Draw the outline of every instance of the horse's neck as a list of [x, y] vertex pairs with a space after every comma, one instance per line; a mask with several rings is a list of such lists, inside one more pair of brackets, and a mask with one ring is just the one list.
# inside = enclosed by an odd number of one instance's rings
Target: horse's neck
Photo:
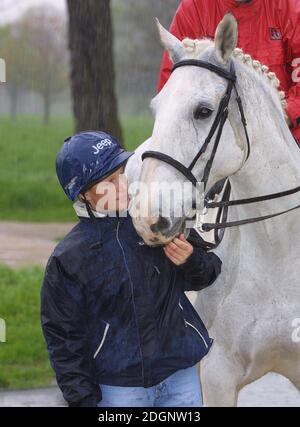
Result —
[[[243, 100], [251, 144], [251, 151], [249, 159], [239, 172], [231, 178], [235, 193], [240, 197], [248, 197], [276, 192], [292, 188], [300, 185], [300, 151], [294, 139], [285, 122], [278, 95], [274, 89], [264, 77], [257, 78], [257, 73], [236, 61], [239, 82], [244, 82], [239, 89]], [[292, 197], [272, 201], [272, 207], [288, 207]], [[234, 114], [235, 127], [241, 128], [239, 114]], [[259, 211], [265, 209], [264, 204], [257, 204], [253, 209]], [[243, 131], [240, 135], [241, 145], [245, 145], [245, 137]], [[257, 91], [249, 90], [249, 88], [257, 88]], [[236, 109], [235, 101], [233, 105]], [[298, 198], [297, 194], [294, 199]]]
[[[299, 265], [297, 259], [300, 247], [299, 209], [275, 218], [261, 222], [227, 229], [221, 244], [214, 252], [223, 260], [222, 275], [218, 279], [219, 283], [202, 291], [196, 299], [195, 305], [202, 314], [207, 327], [211, 327], [222, 305], [233, 291], [251, 294], [254, 287], [258, 285], [257, 303], [264, 303], [264, 298], [269, 298], [270, 294], [284, 282], [286, 287], [295, 285], [296, 266]], [[230, 178], [232, 190], [231, 196], [232, 200], [268, 194], [290, 189], [300, 185], [300, 151], [290, 135], [289, 130], [283, 131], [276, 126], [265, 126], [261, 132], [253, 132], [251, 136], [252, 143], [252, 150], [249, 159], [240, 172]], [[233, 207], [229, 208], [228, 221], [239, 220], [252, 217], [259, 217], [278, 212], [288, 209], [299, 204], [300, 193], [265, 202]], [[286, 140], [280, 138], [284, 132]], [[252, 120], [248, 116], [248, 124]], [[289, 265], [295, 266], [292, 270]]]
[[[242, 169], [235, 175], [231, 177], [232, 191], [232, 199], [238, 199], [263, 195], [289, 190], [300, 185], [300, 151], [289, 130], [281, 120], [280, 114], [274, 120], [267, 117], [259, 117], [254, 111], [253, 118], [248, 116], [248, 123], [252, 123], [252, 147], [250, 157]], [[298, 209], [277, 218], [265, 221], [260, 227], [255, 224], [248, 226], [244, 226], [242, 236], [255, 239], [257, 245], [261, 244], [264, 249], [265, 244], [279, 242], [283, 243], [289, 238], [288, 234], [293, 232], [300, 237], [300, 227], [296, 227], [297, 223], [296, 219], [299, 214]], [[251, 216], [259, 217], [283, 211], [299, 204], [299, 193], [269, 201], [241, 206], [237, 209], [239, 219]], [[244, 230], [248, 227], [249, 233]]]

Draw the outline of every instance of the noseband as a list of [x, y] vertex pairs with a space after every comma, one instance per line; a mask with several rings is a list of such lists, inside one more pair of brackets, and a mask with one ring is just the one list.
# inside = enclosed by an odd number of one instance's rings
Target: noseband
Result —
[[[205, 166], [203, 176], [200, 182], [203, 182], [205, 192], [210, 173], [228, 115], [228, 108], [233, 89], [236, 95], [236, 100], [240, 114], [241, 121], [244, 129], [247, 145], [247, 154], [244, 164], [250, 156], [250, 142], [247, 129], [247, 125], [242, 102], [237, 90], [236, 85], [237, 78], [233, 61], [231, 61], [229, 71], [210, 63], [199, 60], [191, 59], [189, 60], [183, 60], [173, 65], [172, 73], [178, 68], [185, 66], [194, 66], [206, 69], [217, 74], [228, 81], [227, 89], [220, 102], [216, 116], [208, 135], [199, 151], [193, 159], [188, 167], [166, 154], [156, 151], [145, 151], [142, 155], [142, 160], [152, 157], [164, 162], [170, 165], [182, 174], [197, 188], [198, 181], [192, 171], [202, 154], [204, 154], [214, 135], [216, 134], [215, 140], [210, 157]], [[300, 191], [300, 185], [296, 188], [282, 192], [251, 198], [229, 201], [230, 190], [225, 192], [228, 196], [228, 200], [223, 200], [220, 202], [209, 202], [207, 197], [205, 197], [205, 208], [219, 208], [226, 209], [230, 206], [249, 204], [269, 200], [275, 199], [293, 194]], [[294, 210], [300, 208], [300, 204], [290, 209], [277, 213], [260, 217], [244, 219], [239, 221], [226, 222], [227, 214], [225, 220], [216, 224], [212, 223], [196, 224], [202, 232], [213, 230], [217, 230], [258, 222], [275, 217]]]

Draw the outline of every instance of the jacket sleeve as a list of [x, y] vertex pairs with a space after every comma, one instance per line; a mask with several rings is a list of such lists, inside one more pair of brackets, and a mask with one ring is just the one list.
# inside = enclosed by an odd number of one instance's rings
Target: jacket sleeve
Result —
[[186, 262], [176, 267], [183, 277], [184, 281], [183, 291], [199, 291], [213, 284], [216, 279], [221, 272], [222, 262], [217, 255], [211, 252], [209, 253], [202, 248], [193, 246], [193, 252], [187, 260]]
[[292, 83], [287, 94], [287, 112], [293, 123], [292, 131], [300, 127], [300, 52], [300, 1], [298, 0], [292, 3], [294, 8], [286, 8], [285, 24], [288, 29], [285, 35], [285, 40], [287, 45], [288, 59], [288, 63], [287, 65], [292, 74]]
[[[180, 40], [182, 40], [187, 37], [194, 39], [203, 37], [204, 33], [201, 27], [201, 21], [198, 16], [198, 10], [195, 4], [195, 0], [183, 0], [180, 4], [176, 12], [170, 27], [170, 32], [174, 35]], [[170, 59], [167, 51], [164, 51], [163, 57], [160, 69], [158, 83], [158, 92], [161, 90], [167, 81], [169, 79], [172, 67], [172, 63]]]
[[96, 406], [102, 397], [100, 387], [93, 382], [91, 370], [91, 364], [87, 355], [88, 344], [87, 343], [88, 331], [86, 317], [84, 310], [84, 295], [79, 285], [70, 278], [64, 270], [59, 261], [55, 257], [50, 257], [46, 269], [43, 283], [41, 291], [41, 321], [43, 333], [46, 341], [51, 364], [56, 374], [57, 382], [69, 406]]

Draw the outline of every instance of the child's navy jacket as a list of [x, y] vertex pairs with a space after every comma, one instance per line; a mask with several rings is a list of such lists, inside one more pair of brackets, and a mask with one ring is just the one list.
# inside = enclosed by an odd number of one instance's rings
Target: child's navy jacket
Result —
[[100, 384], [149, 387], [157, 384], [176, 371], [194, 365], [207, 354], [213, 342], [199, 316], [183, 291], [200, 290], [212, 284], [221, 271], [221, 260], [215, 255], [195, 246], [193, 253], [183, 265], [177, 266], [168, 259], [161, 247], [146, 246], [135, 230], [130, 217], [108, 217], [92, 219], [81, 217], [79, 222], [57, 246], [48, 261], [41, 292], [41, 320], [43, 332], [47, 343], [51, 364], [56, 373], [58, 384], [69, 406], [95, 406], [102, 398]]

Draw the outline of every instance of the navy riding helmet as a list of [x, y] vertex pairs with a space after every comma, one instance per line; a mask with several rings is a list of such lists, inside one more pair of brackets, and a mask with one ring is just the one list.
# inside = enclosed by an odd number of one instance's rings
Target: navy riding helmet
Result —
[[66, 138], [56, 158], [56, 172], [60, 183], [64, 191], [70, 200], [74, 201], [79, 194], [85, 191], [95, 183], [109, 175], [123, 165], [134, 152], [130, 152], [123, 149], [114, 137], [102, 131], [83, 131], [71, 137]]

